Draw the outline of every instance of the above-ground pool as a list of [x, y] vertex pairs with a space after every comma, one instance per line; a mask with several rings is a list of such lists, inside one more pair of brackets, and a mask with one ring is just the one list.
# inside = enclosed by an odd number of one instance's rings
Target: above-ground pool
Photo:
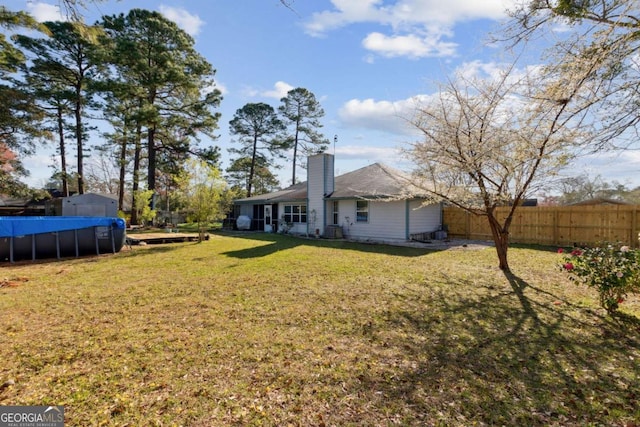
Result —
[[107, 253], [116, 253], [123, 247], [126, 237], [126, 228], [124, 219], [112, 217], [83, 217], [57, 216], [41, 217], [0, 217], [0, 262], [7, 261], [44, 259], [49, 258], [74, 257], [85, 255], [97, 255]]

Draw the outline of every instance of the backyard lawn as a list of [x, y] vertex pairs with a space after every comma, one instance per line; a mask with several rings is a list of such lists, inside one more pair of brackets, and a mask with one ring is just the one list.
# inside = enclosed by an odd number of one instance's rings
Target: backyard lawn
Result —
[[510, 263], [514, 275], [507, 277], [498, 269], [494, 248], [463, 248], [441, 251], [258, 234], [231, 235], [215, 234], [207, 242], [136, 246], [114, 255], [35, 263], [5, 264], [0, 273], [0, 405], [65, 405], [66, 426], [236, 426], [543, 425], [638, 425], [640, 415], [640, 298], [634, 296], [623, 303], [620, 314], [612, 317], [599, 307], [596, 292], [570, 282], [559, 266], [563, 258], [550, 248], [511, 248]]

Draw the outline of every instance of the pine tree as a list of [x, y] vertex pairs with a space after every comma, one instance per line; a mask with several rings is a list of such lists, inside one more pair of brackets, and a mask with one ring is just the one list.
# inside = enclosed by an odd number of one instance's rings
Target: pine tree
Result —
[[238, 154], [240, 158], [247, 157], [251, 159], [246, 187], [246, 196], [251, 198], [255, 171], [260, 161], [268, 167], [274, 166], [273, 159], [277, 157], [283, 157], [282, 152], [290, 147], [282, 134], [285, 129], [285, 125], [278, 117], [274, 109], [270, 105], [262, 103], [250, 103], [237, 110], [233, 118], [230, 122], [230, 134], [237, 136], [241, 148], [235, 148], [228, 150], [232, 153]]
[[291, 127], [291, 133], [288, 137], [288, 143], [293, 149], [292, 185], [296, 183], [296, 171], [299, 159], [304, 161], [308, 156], [320, 153], [326, 150], [329, 142], [318, 130], [322, 127], [320, 120], [325, 114], [320, 104], [316, 99], [313, 93], [304, 88], [297, 88], [288, 92], [286, 97], [281, 99], [282, 104], [278, 109], [280, 113], [285, 119], [285, 123]]

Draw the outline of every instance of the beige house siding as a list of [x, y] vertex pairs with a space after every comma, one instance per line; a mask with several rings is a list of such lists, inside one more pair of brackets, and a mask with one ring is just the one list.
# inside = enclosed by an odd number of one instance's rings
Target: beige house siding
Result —
[[343, 212], [349, 217], [349, 221], [346, 231], [349, 238], [361, 240], [406, 240], [406, 201], [381, 202], [377, 201], [369, 201], [369, 218], [368, 222], [356, 222], [356, 200], [341, 201], [341, 208], [344, 206]]
[[422, 201], [413, 200], [409, 202], [409, 234], [428, 232], [436, 231], [441, 227], [442, 219], [442, 209], [440, 204], [433, 204], [422, 206]]

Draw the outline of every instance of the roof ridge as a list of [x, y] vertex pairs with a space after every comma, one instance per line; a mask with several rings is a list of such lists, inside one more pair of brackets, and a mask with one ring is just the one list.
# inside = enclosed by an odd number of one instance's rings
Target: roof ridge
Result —
[[409, 179], [409, 175], [403, 171], [385, 164], [376, 162], [381, 168], [388, 176], [396, 181], [401, 182], [407, 184], [411, 184]]

